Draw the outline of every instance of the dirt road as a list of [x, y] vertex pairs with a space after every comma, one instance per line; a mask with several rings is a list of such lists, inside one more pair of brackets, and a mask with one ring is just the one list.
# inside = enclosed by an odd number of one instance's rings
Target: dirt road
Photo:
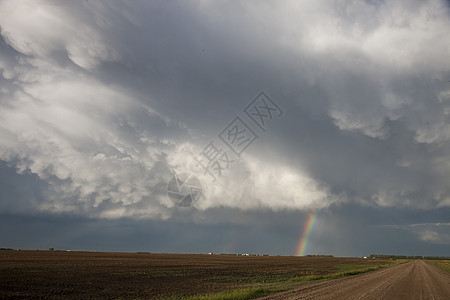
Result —
[[421, 260], [417, 260], [392, 267], [371, 272], [360, 275], [333, 280], [309, 284], [297, 289], [265, 297], [260, 299], [371, 299], [450, 299], [450, 273], [447, 272]]

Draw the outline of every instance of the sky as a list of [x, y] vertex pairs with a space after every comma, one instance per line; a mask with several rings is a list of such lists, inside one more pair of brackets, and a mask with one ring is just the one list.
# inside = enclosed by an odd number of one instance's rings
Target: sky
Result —
[[450, 255], [450, 28], [450, 6], [448, 1], [429, 0], [393, 1], [372, 0], [224, 1], [86, 1], [0, 0], [0, 247], [31, 249], [56, 249], [176, 253], [261, 253], [275, 255], [331, 254], [337, 256], [366, 256], [370, 254]]

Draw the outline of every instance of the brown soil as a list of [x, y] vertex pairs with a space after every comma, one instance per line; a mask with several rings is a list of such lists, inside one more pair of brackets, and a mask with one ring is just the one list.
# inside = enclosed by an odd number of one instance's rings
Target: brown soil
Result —
[[0, 298], [138, 298], [155, 299], [163, 297], [202, 294], [249, 286], [256, 283], [279, 282], [296, 276], [329, 274], [351, 265], [376, 265], [386, 263], [385, 259], [331, 258], [260, 256], [158, 254], [47, 251], [0, 251]]

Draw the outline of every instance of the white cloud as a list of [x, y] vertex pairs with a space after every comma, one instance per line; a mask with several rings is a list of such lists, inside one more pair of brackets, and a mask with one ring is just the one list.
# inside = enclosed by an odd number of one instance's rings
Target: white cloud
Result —
[[[320, 110], [338, 129], [386, 142], [392, 135], [392, 123], [398, 125], [418, 143], [430, 146], [430, 158], [403, 152], [401, 145], [389, 146], [396, 164], [405, 170], [427, 166], [425, 178], [446, 178], [450, 170], [445, 149], [450, 139], [448, 116], [450, 109], [448, 82], [450, 63], [447, 59], [450, 25], [445, 3], [438, 0], [405, 2], [335, 1], [303, 1], [266, 2], [229, 6], [226, 2], [198, 1], [196, 10], [187, 9], [180, 22], [172, 28], [163, 27], [166, 15], [161, 17], [161, 27], [155, 28], [144, 12], [151, 9], [143, 4], [61, 3], [49, 1], [4, 1], [0, 3], [1, 34], [12, 49], [10, 55], [0, 53], [0, 70], [3, 78], [0, 88], [0, 160], [14, 163], [20, 173], [31, 172], [51, 185], [43, 203], [36, 203], [38, 209], [55, 212], [78, 212], [108, 218], [131, 217], [168, 217], [173, 204], [164, 196], [172, 171], [192, 173], [192, 158], [200, 149], [196, 143], [210, 125], [197, 120], [201, 114], [191, 115], [180, 106], [203, 96], [196, 89], [207, 88], [204, 77], [215, 77], [222, 85], [227, 74], [220, 71], [229, 67], [233, 74], [239, 74], [239, 62], [267, 62], [267, 69], [278, 69], [278, 59], [287, 61], [297, 77], [289, 78], [294, 91], [298, 83], [319, 91], [324, 103]], [[306, 168], [268, 160], [254, 150], [214, 184], [205, 186], [205, 197], [196, 206], [200, 209], [225, 206], [247, 209], [306, 209], [327, 206], [338, 200], [332, 192], [333, 184], [319, 179]], [[383, 182], [372, 189], [361, 184], [358, 190], [338, 191], [383, 206], [400, 205], [427, 206], [417, 199], [425, 192], [411, 182], [397, 188]], [[450, 191], [439, 181], [431, 198], [433, 205], [448, 205]], [[203, 42], [212, 42], [211, 49], [225, 48], [228, 53], [198, 54], [210, 51]], [[205, 67], [207, 59], [216, 68], [215, 72], [198, 75]], [[196, 129], [183, 123], [180, 115], [198, 121]], [[325, 146], [324, 154], [333, 155], [332, 145]], [[201, 110], [204, 99], [199, 99], [199, 104], [191, 110]], [[159, 89], [167, 89], [166, 94], [158, 94]], [[383, 174], [374, 167], [373, 175]], [[359, 170], [350, 175], [358, 178]], [[288, 128], [294, 132], [300, 128]]]
[[[50, 183], [50, 188], [42, 203], [37, 203], [35, 209], [57, 213], [68, 212], [107, 218], [134, 217], [169, 217], [169, 209], [174, 205], [164, 196], [171, 171], [183, 170], [183, 165], [193, 157], [186, 155], [184, 148], [195, 146], [169, 139], [150, 128], [142, 127], [148, 119], [156, 119], [164, 122], [164, 127], [169, 127], [176, 123], [143, 104], [128, 91], [102, 83], [90, 73], [81, 72], [74, 67], [65, 67], [50, 59], [52, 52], [60, 48], [67, 50], [68, 56], [78, 66], [92, 71], [99, 62], [115, 58], [97, 29], [84, 24], [76, 27], [74, 17], [58, 5], [28, 3], [24, 2], [17, 6], [11, 2], [4, 2], [2, 27], [9, 44], [17, 51], [28, 56], [17, 57], [14, 65], [3, 64], [3, 73], [13, 91], [9, 91], [8, 104], [0, 108], [1, 128], [3, 138], [0, 142], [0, 160], [15, 161], [19, 172], [30, 172]], [[200, 209], [221, 206], [228, 206], [248, 209], [265, 207], [275, 209], [295, 208], [299, 209], [314, 206], [326, 206], [327, 193], [306, 175], [274, 164], [261, 167], [262, 163], [249, 157], [249, 162], [235, 170], [233, 174], [220, 178], [218, 184], [205, 187], [205, 197], [197, 204]], [[25, 13], [30, 15], [24, 24], [17, 22]], [[167, 154], [169, 165], [160, 157]]]
[[200, 148], [190, 144], [183, 144], [166, 158], [174, 173], [191, 173], [201, 180], [204, 195], [195, 206], [200, 209], [207, 209], [213, 207], [230, 207], [244, 209], [268, 208], [274, 210], [323, 208], [338, 200], [332, 196], [327, 189], [299, 169], [295, 169], [255, 157], [250, 154], [245, 154], [242, 159], [238, 160], [231, 164], [229, 170], [224, 170], [222, 176], [218, 176], [214, 171], [215, 178], [203, 171], [194, 158], [199, 159]]
[[427, 230], [419, 233], [419, 236], [421, 240], [428, 242], [438, 243], [442, 241], [442, 237], [437, 233], [432, 231]]
[[78, 19], [67, 10], [67, 7], [60, 3], [47, 1], [24, 1], [19, 3], [14, 1], [3, 1], [0, 7], [2, 23], [2, 34], [15, 49], [23, 54], [42, 57], [49, 56], [55, 51], [66, 51], [72, 62], [81, 67], [87, 69], [91, 69], [103, 61], [113, 61], [119, 59], [118, 52], [106, 41], [97, 27], [92, 26], [92, 24], [85, 24], [83, 19]]
[[412, 232], [421, 240], [425, 242], [436, 244], [450, 244], [450, 235], [448, 234], [448, 230], [450, 226], [450, 223], [416, 223], [418, 224], [400, 225], [387, 225], [383, 227], [387, 227], [397, 229], [402, 229], [407, 230]]
[[[316, 70], [307, 69], [307, 74], [315, 74], [314, 82], [326, 90], [330, 100], [329, 114], [339, 128], [343, 130], [357, 131], [374, 138], [386, 138], [389, 134], [389, 129], [384, 125], [387, 120], [397, 120], [403, 117], [410, 120], [409, 128], [416, 133], [416, 140], [421, 143], [430, 143], [449, 140], [448, 125], [444, 113], [449, 109], [448, 105], [443, 105], [441, 110], [433, 111], [427, 108], [426, 103], [437, 97], [442, 98], [445, 92], [428, 86], [425, 94], [411, 93], [396, 89], [397, 81], [420, 77], [431, 85], [435, 81], [442, 84], [448, 81], [450, 61], [443, 59], [448, 53], [450, 23], [446, 1], [431, 0], [406, 2], [402, 1], [376, 2], [364, 1], [313, 1], [298, 1], [296, 5], [289, 2], [276, 3], [280, 8], [274, 8], [276, 13], [283, 12], [283, 21], [278, 29], [277, 34], [281, 44], [297, 53], [300, 61], [311, 59]], [[417, 112], [418, 103], [424, 104], [420, 113], [428, 116], [430, 120], [440, 120], [433, 126], [426, 126], [426, 122], [419, 123], [413, 119]]]

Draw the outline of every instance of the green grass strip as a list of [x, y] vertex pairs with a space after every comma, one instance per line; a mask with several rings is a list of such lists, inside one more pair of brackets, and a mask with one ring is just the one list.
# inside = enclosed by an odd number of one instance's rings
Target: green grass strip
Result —
[[308, 281], [327, 280], [340, 278], [350, 276], [356, 275], [372, 271], [394, 265], [392, 264], [386, 264], [384, 265], [380, 265], [363, 268], [356, 269], [345, 271], [324, 275], [313, 275], [297, 277], [290, 279], [290, 281]]
[[440, 268], [449, 272], [450, 272], [450, 260], [425, 260], [428, 262]]
[[238, 289], [228, 290], [217, 293], [205, 295], [199, 295], [187, 297], [183, 297], [175, 296], [171, 298], [167, 298], [167, 300], [173, 300], [177, 299], [186, 300], [234, 300], [234, 299], [239, 300], [248, 300], [257, 298], [269, 295], [273, 293], [273, 290], [265, 288], [246, 288], [242, 289]]

